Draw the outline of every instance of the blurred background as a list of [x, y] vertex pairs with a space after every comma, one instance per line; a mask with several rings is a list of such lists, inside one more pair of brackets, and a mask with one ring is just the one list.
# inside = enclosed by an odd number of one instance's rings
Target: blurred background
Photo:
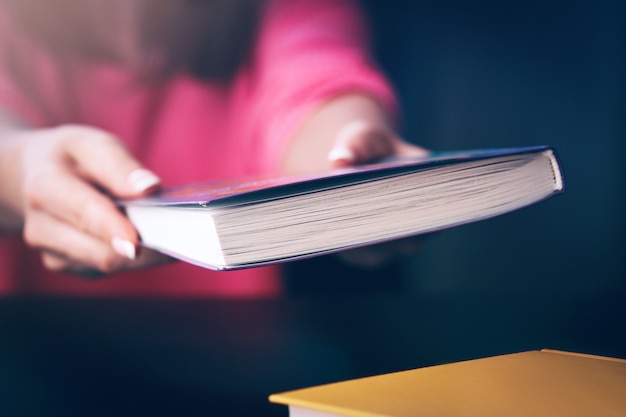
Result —
[[567, 191], [562, 196], [524, 211], [489, 222], [444, 233], [425, 246], [425, 253], [410, 264], [409, 284], [419, 292], [462, 292], [469, 295], [486, 293], [551, 293], [559, 295], [612, 293], [626, 289], [626, 257], [624, 251], [626, 165], [623, 160], [626, 134], [626, 2], [613, 0], [562, 0], [501, 2], [486, 0], [471, 2], [445, 0], [395, 3], [391, 6], [382, 6], [381, 2], [366, 2], [375, 25], [378, 55], [396, 85], [405, 109], [405, 137], [432, 149], [452, 149], [549, 144], [557, 148], [564, 167]]
[[2, 415], [213, 415], [288, 415], [284, 407], [267, 403], [269, 393], [356, 377], [543, 347], [626, 358], [625, 150], [626, 124], [626, 2], [617, 0], [555, 0], [497, 1], [428, 0], [406, 1], [361, 0], [370, 20], [376, 57], [395, 85], [403, 107], [402, 132], [411, 142], [437, 150], [446, 150], [550, 144], [556, 147], [565, 171], [566, 193], [512, 214], [428, 236], [420, 253], [395, 265], [373, 271], [347, 267], [332, 256], [291, 263], [284, 268], [288, 292], [281, 301], [133, 300], [5, 300], [0, 306], [0, 397]]
[[[506, 2], [487, 0], [464, 2], [459, 0], [386, 2], [362, 0], [372, 24], [376, 56], [395, 85], [403, 106], [403, 135], [409, 140], [431, 149], [445, 150], [549, 144], [556, 147], [564, 169], [566, 188], [565, 194], [506, 216], [440, 233], [426, 239], [421, 252], [400, 266], [366, 275], [348, 271], [320, 282], [321, 261], [308, 262], [289, 280], [295, 293], [331, 289], [343, 284], [348, 291], [380, 286], [400, 288], [420, 298], [457, 297], [467, 300], [528, 298], [530, 310], [542, 302], [553, 305], [616, 298], [626, 301], [626, 258], [624, 240], [626, 229], [626, 166], [624, 162], [626, 131], [626, 2], [613, 0], [538, 0]], [[611, 323], [616, 334], [624, 333], [626, 317], [599, 310], [562, 324], [576, 326], [575, 320], [584, 320], [590, 326]], [[626, 355], [607, 344], [596, 349]], [[310, 270], [311, 280], [300, 279]], [[384, 283], [379, 283], [381, 274], [387, 278]]]
[[626, 257], [624, 251], [626, 165], [623, 161], [626, 135], [626, 2], [613, 0], [559, 0], [512, 2], [481, 0], [468, 3], [459, 0], [386, 2], [363, 0], [372, 24], [376, 55], [395, 85], [403, 107], [403, 134], [410, 141], [434, 150], [447, 150], [548, 144], [556, 147], [565, 172], [566, 193], [536, 206], [493, 220], [440, 233], [427, 240], [421, 253], [405, 265], [402, 272], [404, 284], [419, 293], [461, 293], [469, 297], [490, 294], [553, 294], [557, 296], [609, 294], [626, 289]]

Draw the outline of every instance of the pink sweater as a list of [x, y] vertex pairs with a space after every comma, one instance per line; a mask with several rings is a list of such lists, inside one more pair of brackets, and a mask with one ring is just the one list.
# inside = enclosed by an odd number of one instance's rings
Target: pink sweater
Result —
[[[176, 76], [160, 86], [141, 86], [133, 82], [134, 72], [120, 65], [84, 65], [67, 72], [48, 54], [35, 43], [18, 34], [0, 9], [0, 57], [5, 63], [10, 51], [16, 52], [23, 75], [35, 87], [39, 97], [34, 98], [17, 87], [4, 68], [0, 67], [0, 106], [39, 127], [70, 123], [86, 124], [107, 130], [121, 138], [136, 157], [161, 176], [166, 186], [221, 177], [266, 173], [277, 169], [282, 153], [294, 129], [324, 100], [345, 92], [360, 91], [372, 95], [390, 110], [395, 106], [389, 86], [373, 66], [367, 54], [363, 22], [356, 6], [350, 1], [326, 0], [277, 0], [270, 3], [263, 18], [251, 65], [238, 73], [232, 83], [226, 86], [203, 82], [184, 75]], [[35, 252], [25, 247], [19, 236], [0, 237], [0, 293], [32, 293], [92, 295], [132, 295], [228, 297], [271, 296], [281, 293], [278, 270], [272, 267], [217, 273], [183, 263], [119, 274], [95, 281], [86, 281], [69, 275], [47, 271], [42, 267]]]

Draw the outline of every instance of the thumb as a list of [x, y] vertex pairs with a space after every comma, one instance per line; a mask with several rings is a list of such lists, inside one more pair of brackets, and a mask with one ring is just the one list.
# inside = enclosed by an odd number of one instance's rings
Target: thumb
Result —
[[119, 198], [128, 198], [141, 196], [157, 189], [161, 182], [158, 176], [144, 167], [130, 153], [118, 138], [104, 131], [88, 127], [77, 126], [61, 127], [66, 140], [66, 150], [69, 156], [73, 159], [80, 174], [92, 182], [102, 187], [112, 195]]
[[392, 139], [388, 138], [392, 135], [389, 131], [364, 120], [353, 120], [342, 127], [337, 134], [331, 150], [328, 155], [328, 159], [333, 167], [338, 167], [363, 163], [390, 155], [393, 153]]
[[336, 168], [340, 167], [360, 164], [370, 162], [382, 158], [393, 156], [405, 156], [414, 154], [419, 155], [427, 152], [423, 149], [405, 142], [401, 139], [387, 126], [382, 126], [363, 120], [354, 120], [345, 125], [338, 133], [335, 140], [332, 148], [328, 155], [331, 166]]

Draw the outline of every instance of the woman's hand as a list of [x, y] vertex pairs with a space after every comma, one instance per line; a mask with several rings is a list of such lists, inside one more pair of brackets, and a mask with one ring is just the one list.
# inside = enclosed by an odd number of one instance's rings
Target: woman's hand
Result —
[[366, 163], [381, 158], [395, 156], [424, 155], [428, 152], [424, 149], [408, 143], [400, 138], [392, 127], [388, 116], [376, 101], [367, 96], [358, 94], [348, 94], [336, 98], [320, 107], [302, 126], [296, 134], [283, 158], [283, 171], [290, 173], [300, 173]]
[[345, 124], [336, 135], [331, 149], [328, 154], [328, 160], [331, 167], [336, 168], [367, 163], [382, 158], [398, 156], [420, 156], [429, 153], [425, 149], [408, 143], [401, 139], [388, 127], [379, 125], [363, 119], [356, 119]]
[[40, 251], [44, 265], [51, 270], [66, 271], [87, 275], [116, 272], [163, 261], [167, 257], [148, 250], [139, 251], [138, 234], [127, 218], [120, 211], [112, 199], [138, 197], [151, 192], [159, 187], [160, 181], [158, 177], [135, 160], [117, 138], [101, 130], [82, 126], [63, 126], [55, 128], [36, 130], [23, 129], [5, 135], [3, 146], [13, 150], [13, 171], [10, 176], [14, 193], [14, 212], [21, 214], [24, 238], [28, 245]]
[[[387, 116], [376, 102], [369, 97], [355, 94], [338, 97], [325, 105], [306, 122], [298, 133], [284, 161], [284, 165], [287, 171], [292, 172], [310, 171], [328, 168], [339, 168], [371, 162], [377, 159], [396, 156], [414, 156], [425, 155], [429, 152], [423, 148], [410, 144], [399, 137], [391, 126]], [[380, 244], [341, 252], [337, 255], [351, 265], [369, 268], [381, 266], [395, 259], [415, 253], [420, 245], [420, 238], [407, 238]]]
[[[393, 156], [419, 156], [428, 153], [425, 149], [412, 145], [400, 139], [391, 130], [373, 125], [365, 120], [356, 120], [348, 123], [338, 133], [333, 146], [328, 155], [329, 163], [336, 168], [370, 162], [375, 159]], [[380, 267], [400, 258], [415, 254], [420, 248], [421, 239], [417, 237], [410, 237], [374, 245], [340, 252], [336, 255], [345, 262], [354, 266], [365, 268], [375, 268]]]

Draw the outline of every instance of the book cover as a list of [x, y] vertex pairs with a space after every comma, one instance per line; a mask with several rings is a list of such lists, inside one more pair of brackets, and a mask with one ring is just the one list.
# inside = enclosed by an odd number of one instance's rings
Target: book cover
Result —
[[[369, 164], [298, 175], [274, 175], [234, 178], [191, 184], [168, 188], [153, 196], [122, 202], [123, 204], [146, 205], [194, 206], [225, 205], [262, 201], [267, 199], [292, 196], [309, 192], [332, 188], [394, 176], [458, 163], [490, 159], [501, 156], [522, 155], [547, 151], [555, 153], [554, 149], [547, 146], [432, 152], [426, 156], [389, 158]], [[564, 188], [562, 182], [562, 175], [558, 162], [555, 168], [555, 175], [560, 183], [560, 189]]]
[[269, 401], [289, 406], [291, 417], [328, 417], [333, 416], [356, 417], [483, 417], [520, 416], [616, 417], [626, 415], [626, 360], [551, 350], [542, 350], [517, 353], [417, 369], [340, 382], [270, 395]]

